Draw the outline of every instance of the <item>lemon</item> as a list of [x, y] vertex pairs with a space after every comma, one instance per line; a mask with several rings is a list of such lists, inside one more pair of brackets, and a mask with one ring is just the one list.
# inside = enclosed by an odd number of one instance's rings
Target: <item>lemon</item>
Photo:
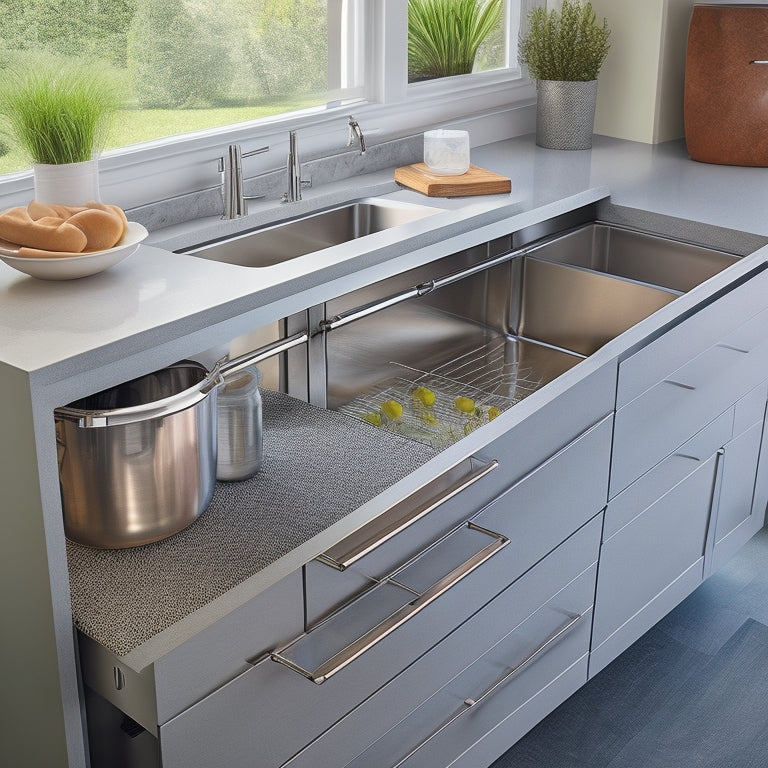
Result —
[[470, 398], [464, 397], [458, 397], [455, 401], [455, 407], [460, 411], [467, 413], [473, 413], [475, 410], [475, 405], [474, 401]]
[[371, 424], [379, 427], [382, 425], [382, 421], [380, 413], [371, 412], [363, 415], [363, 420]]
[[403, 407], [397, 400], [386, 400], [381, 407], [381, 412], [386, 418], [393, 419], [398, 419], [402, 417], [403, 413]]
[[417, 386], [412, 393], [413, 398], [417, 400], [427, 407], [434, 405], [436, 397], [435, 393], [431, 389], [421, 386]]
[[488, 411], [488, 415], [489, 421], [491, 421], [501, 414], [501, 412], [497, 407], [491, 406]]

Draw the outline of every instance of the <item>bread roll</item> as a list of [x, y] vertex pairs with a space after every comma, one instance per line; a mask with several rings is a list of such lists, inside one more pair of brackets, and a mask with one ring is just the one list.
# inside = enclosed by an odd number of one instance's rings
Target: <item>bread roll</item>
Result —
[[0, 215], [0, 239], [24, 246], [45, 250], [76, 253], [84, 251], [88, 243], [87, 235], [78, 227], [58, 217], [50, 216], [44, 216], [36, 220], [32, 219], [26, 207], [21, 206], [7, 210]]
[[114, 212], [93, 208], [89, 208], [74, 214], [67, 219], [67, 223], [80, 229], [86, 236], [87, 244], [84, 250], [88, 252], [107, 249], [113, 247], [122, 238], [124, 229], [123, 221]]

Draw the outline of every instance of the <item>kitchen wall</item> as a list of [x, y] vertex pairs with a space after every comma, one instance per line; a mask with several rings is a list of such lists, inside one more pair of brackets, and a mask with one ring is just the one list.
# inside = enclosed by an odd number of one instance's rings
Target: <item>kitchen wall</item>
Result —
[[641, 4], [634, 0], [590, 0], [599, 18], [606, 17], [612, 30], [612, 46], [599, 78], [597, 110], [595, 124], [595, 133], [646, 143], [655, 143], [683, 137], [683, 94], [687, 32], [694, 0], [645, 0]]

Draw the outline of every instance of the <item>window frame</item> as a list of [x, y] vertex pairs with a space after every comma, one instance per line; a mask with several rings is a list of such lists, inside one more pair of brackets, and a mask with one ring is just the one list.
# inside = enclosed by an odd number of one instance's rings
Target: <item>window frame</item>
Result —
[[[408, 84], [407, 79], [407, 0], [370, 0], [366, 5], [364, 56], [364, 67], [368, 96], [254, 121], [165, 138], [105, 152], [99, 158], [101, 198], [130, 209], [217, 187], [219, 183], [218, 160], [229, 144], [240, 143], [244, 152], [268, 144], [271, 151], [248, 160], [244, 171], [247, 178], [281, 167], [287, 154], [288, 131], [299, 131], [300, 149], [303, 157], [318, 157], [345, 151], [348, 115], [354, 114], [371, 144], [416, 134], [436, 125], [475, 126], [480, 130], [472, 135], [473, 144], [481, 144], [531, 131], [529, 107], [535, 103], [535, 84], [517, 67]], [[26, 204], [34, 194], [31, 169], [0, 176], [0, 208]], [[517, 37], [519, 25], [533, 6], [543, 4], [545, 0], [509, 0], [520, 7], [511, 9], [510, 42]]]

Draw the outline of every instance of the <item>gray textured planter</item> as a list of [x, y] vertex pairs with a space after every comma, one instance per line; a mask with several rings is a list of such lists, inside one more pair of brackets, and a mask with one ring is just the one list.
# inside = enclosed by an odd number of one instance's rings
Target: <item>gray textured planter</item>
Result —
[[591, 149], [598, 81], [564, 81], [538, 80], [537, 85], [537, 102], [536, 145], [547, 148], [565, 150]]

